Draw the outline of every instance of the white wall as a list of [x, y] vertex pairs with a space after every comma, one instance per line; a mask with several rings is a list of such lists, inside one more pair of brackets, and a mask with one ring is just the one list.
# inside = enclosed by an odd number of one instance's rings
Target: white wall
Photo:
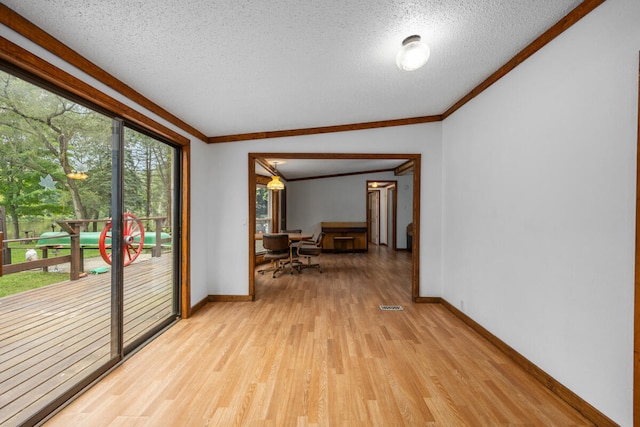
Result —
[[[403, 190], [398, 195], [398, 248], [406, 248], [406, 227], [412, 221], [413, 207], [413, 177], [409, 175], [402, 177], [397, 177], [391, 172], [378, 173], [367, 174], [299, 181], [294, 181], [287, 184], [287, 228], [295, 229], [300, 228], [306, 232], [312, 233], [318, 230], [321, 222], [334, 221], [342, 221], [365, 222], [367, 218], [367, 180], [374, 181], [396, 180], [402, 183]], [[386, 191], [380, 191], [380, 203], [383, 208], [380, 213], [380, 231], [383, 235], [382, 242], [386, 243], [387, 224], [386, 199]]]
[[[248, 295], [248, 250], [248, 152], [299, 152], [370, 153], [422, 153], [421, 216], [423, 247], [421, 253], [421, 295], [439, 295], [442, 289], [441, 276], [441, 238], [442, 142], [441, 123], [425, 124], [347, 132], [224, 144], [213, 144], [208, 147], [208, 182], [220, 182], [226, 185], [217, 185], [201, 195], [192, 194], [192, 198], [201, 197], [208, 199], [208, 220], [206, 224], [192, 224], [193, 229], [206, 230], [207, 240], [210, 244], [207, 267], [208, 293], [214, 295]], [[399, 196], [406, 182], [399, 180]], [[318, 218], [308, 224], [328, 219]], [[287, 224], [290, 228], [297, 224], [293, 221]], [[410, 176], [398, 178], [411, 180]], [[366, 210], [361, 213], [366, 220]], [[289, 207], [290, 213], [295, 210]]]
[[192, 140], [191, 147], [191, 180], [190, 184], [191, 190], [191, 230], [190, 234], [191, 266], [191, 307], [209, 295], [207, 284], [207, 266], [211, 259], [209, 252], [211, 246], [207, 240], [208, 235], [205, 230], [207, 226], [209, 209], [207, 197], [200, 196], [209, 192], [209, 186], [207, 174], [207, 155], [208, 145], [198, 140]]
[[640, 49], [640, 3], [636, 0], [609, 0], [443, 123], [444, 170], [444, 266], [443, 271], [444, 297], [515, 349], [622, 426], [632, 426], [635, 198], [638, 86], [638, 53]]
[[[412, 194], [413, 190], [412, 183], [413, 177], [409, 175], [395, 177], [397, 181], [397, 195], [398, 199], [397, 212], [397, 248], [407, 248], [406, 227], [412, 221], [413, 199]], [[425, 241], [429, 242], [433, 240], [441, 241], [441, 230], [437, 230], [437, 234], [432, 234], [436, 231], [434, 228], [437, 222], [440, 226], [441, 222], [442, 206], [430, 206], [433, 202], [432, 198], [426, 199], [421, 197], [421, 211], [426, 208], [430, 211], [437, 209], [427, 220], [427, 224], [421, 217], [420, 225], [421, 250], [426, 250], [429, 252], [428, 259], [432, 260], [434, 265], [438, 261], [438, 271], [440, 271], [441, 265], [441, 253], [423, 245]], [[441, 173], [441, 165], [437, 165], [433, 162], [426, 163], [423, 158], [422, 173]], [[421, 291], [420, 296], [441, 296], [441, 287], [435, 289], [428, 287], [425, 292]], [[432, 264], [432, 268], [437, 267]], [[421, 276], [423, 272], [421, 269]]]
[[367, 179], [391, 179], [393, 172], [366, 174], [289, 182], [287, 186], [287, 228], [301, 228], [305, 231], [312, 232], [316, 230], [320, 222], [335, 221], [366, 222], [367, 216], [366, 212], [367, 198]]
[[[314, 233], [319, 231], [321, 222], [336, 221], [365, 222], [367, 218], [366, 210], [367, 200], [367, 180], [376, 180], [380, 181], [397, 179], [391, 171], [382, 173], [366, 174], [298, 181], [294, 181], [287, 184], [287, 228], [294, 229], [300, 228], [307, 232]], [[412, 210], [412, 191], [413, 185], [411, 177], [403, 181], [410, 187], [401, 196], [410, 200], [399, 199], [399, 204], [403, 206], [402, 217], [404, 222], [398, 224], [398, 229], [405, 233], [407, 223], [411, 221]], [[381, 210], [386, 210], [386, 191], [379, 191], [381, 195]], [[386, 217], [381, 213], [381, 233], [386, 233]]]

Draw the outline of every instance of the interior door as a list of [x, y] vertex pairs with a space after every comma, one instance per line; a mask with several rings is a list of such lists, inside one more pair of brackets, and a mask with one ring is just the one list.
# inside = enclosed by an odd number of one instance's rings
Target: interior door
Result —
[[379, 229], [380, 231], [379, 222], [380, 212], [379, 199], [380, 199], [378, 191], [368, 191], [368, 219], [369, 217], [368, 225], [368, 229], [369, 241], [374, 244], [379, 244]]
[[396, 249], [395, 234], [395, 217], [396, 213], [394, 208], [395, 206], [394, 202], [395, 192], [395, 186], [388, 188], [387, 195], [387, 243], [389, 247], [395, 250]]

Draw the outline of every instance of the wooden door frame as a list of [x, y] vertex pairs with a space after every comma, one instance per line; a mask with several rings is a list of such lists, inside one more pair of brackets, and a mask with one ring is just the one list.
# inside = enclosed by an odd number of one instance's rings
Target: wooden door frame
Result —
[[414, 302], [419, 299], [420, 287], [420, 202], [421, 176], [421, 154], [374, 154], [352, 153], [250, 153], [248, 155], [248, 194], [249, 216], [248, 222], [249, 260], [249, 296], [251, 300], [255, 300], [255, 269], [256, 265], [255, 254], [255, 217], [256, 195], [255, 189], [256, 181], [255, 165], [257, 160], [273, 158], [286, 159], [324, 159], [328, 160], [339, 159], [358, 159], [362, 160], [373, 159], [402, 159], [413, 162], [413, 201], [412, 218], [414, 233], [412, 244], [411, 298]]
[[640, 134], [640, 60], [639, 62], [638, 87], [638, 102], [637, 141], [636, 186], [636, 209], [635, 260], [634, 313], [634, 355], [633, 353], [634, 367], [633, 396], [633, 413], [634, 425], [640, 425], [640, 235], [639, 231], [640, 227]]

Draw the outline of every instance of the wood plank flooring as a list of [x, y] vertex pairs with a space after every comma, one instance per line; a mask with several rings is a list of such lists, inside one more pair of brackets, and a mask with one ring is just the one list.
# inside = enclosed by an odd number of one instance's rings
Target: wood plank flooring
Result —
[[[322, 254], [323, 273], [305, 269], [301, 275], [256, 276], [256, 302], [211, 302], [191, 318], [176, 324], [49, 421], [46, 426], [387, 426], [488, 426], [515, 425], [578, 426], [591, 424], [440, 305], [410, 303], [410, 255], [373, 246], [367, 254]], [[378, 305], [403, 305], [404, 311], [381, 311]]]
[[[89, 276], [77, 281], [67, 281], [0, 299], [0, 425], [17, 425], [81, 380], [110, 359], [110, 274]], [[171, 314], [172, 305], [171, 257], [165, 256], [135, 263], [125, 268], [125, 343], [132, 341], [153, 326]]]

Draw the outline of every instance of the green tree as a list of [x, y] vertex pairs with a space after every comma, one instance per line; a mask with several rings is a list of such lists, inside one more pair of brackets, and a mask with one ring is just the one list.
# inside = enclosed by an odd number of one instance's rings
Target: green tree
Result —
[[64, 188], [68, 190], [75, 217], [79, 219], [87, 219], [87, 209], [82, 200], [82, 188], [86, 183], [70, 178], [71, 173], [85, 167], [83, 163], [89, 159], [92, 151], [87, 149], [110, 140], [110, 120], [96, 112], [9, 74], [0, 71], [0, 124], [3, 134], [15, 135], [7, 143], [12, 145], [17, 140], [16, 135], [22, 138], [23, 143], [12, 159], [15, 165], [39, 173], [43, 176], [49, 175]]
[[[3, 171], [0, 195], [6, 200], [14, 200], [15, 206], [14, 229], [19, 216], [28, 208], [32, 214], [44, 215], [48, 212], [72, 214], [78, 219], [87, 219], [104, 213], [105, 198], [108, 194], [100, 176], [85, 181], [74, 179], [72, 173], [94, 166], [104, 169], [105, 159], [110, 163], [111, 120], [106, 117], [85, 107], [4, 72], [0, 72], [0, 133], [2, 137]], [[17, 186], [15, 181], [36, 180], [49, 174], [57, 184], [55, 192], [59, 197], [54, 202], [69, 200], [73, 212], [53, 208], [49, 203], [26, 205], [27, 200], [18, 198], [19, 192], [30, 188], [30, 197], [38, 197], [40, 201], [51, 200], [41, 197], [43, 188], [23, 185]], [[110, 189], [110, 169], [107, 182]]]
[[[19, 234], [18, 221], [21, 216], [52, 214], [72, 215], [77, 219], [99, 219], [111, 216], [111, 120], [100, 113], [6, 73], [0, 71], [0, 184], [0, 202], [6, 205], [14, 224], [15, 233]], [[125, 134], [124, 171], [124, 192], [125, 210], [142, 216], [170, 216], [172, 199], [172, 147], [127, 127]], [[39, 185], [39, 180], [49, 174], [57, 185], [46, 189]], [[75, 172], [86, 172], [88, 179], [78, 180]]]
[[[127, 167], [127, 173], [125, 177], [125, 186], [132, 187], [136, 186], [137, 190], [131, 192], [135, 199], [131, 195], [125, 194], [125, 205], [130, 210], [134, 209], [145, 217], [160, 216], [166, 217], [166, 223], [171, 224], [172, 192], [171, 180], [173, 176], [171, 172], [172, 164], [172, 154], [173, 150], [170, 146], [137, 131], [127, 129], [125, 136], [126, 143], [125, 148]], [[136, 176], [131, 175], [131, 170], [136, 171]]]
[[158, 194], [157, 210], [151, 212], [153, 216], [166, 216], [165, 223], [168, 225], [172, 223], [173, 195], [171, 182], [173, 175], [172, 171], [173, 165], [173, 148], [165, 144], [155, 141], [150, 145], [152, 157], [150, 164], [153, 171], [152, 177], [153, 181], [154, 194]]
[[63, 214], [69, 207], [63, 203], [64, 196], [62, 191], [57, 188], [47, 189], [40, 185], [41, 174], [28, 166], [29, 162], [35, 165], [41, 170], [55, 170], [56, 166], [46, 158], [39, 157], [23, 136], [11, 128], [0, 127], [0, 204], [4, 205], [7, 214], [11, 219], [13, 230], [13, 238], [20, 238], [20, 218], [27, 215], [32, 216]]

